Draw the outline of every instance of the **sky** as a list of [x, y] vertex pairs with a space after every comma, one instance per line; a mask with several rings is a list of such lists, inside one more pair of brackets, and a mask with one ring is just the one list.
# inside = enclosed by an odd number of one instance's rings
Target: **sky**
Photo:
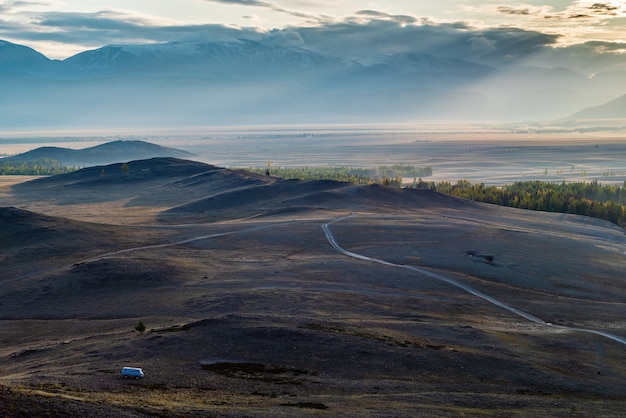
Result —
[[566, 65], [575, 58], [580, 63], [582, 57], [597, 62], [576, 70], [590, 73], [598, 62], [619, 66], [626, 53], [626, 1], [600, 0], [529, 0], [522, 2], [499, 0], [404, 0], [382, 1], [340, 0], [0, 0], [0, 39], [30, 47], [53, 59], [63, 59], [80, 52], [112, 44], [159, 43], [170, 41], [252, 39], [284, 46], [297, 46], [350, 58], [362, 58], [368, 54], [410, 51], [447, 55], [493, 65], [502, 65], [512, 61], [552, 58], [545, 65]]

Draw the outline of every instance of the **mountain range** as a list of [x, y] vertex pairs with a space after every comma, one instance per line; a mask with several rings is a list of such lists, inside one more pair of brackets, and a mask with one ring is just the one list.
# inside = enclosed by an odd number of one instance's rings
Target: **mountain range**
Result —
[[[269, 45], [250, 40], [228, 42], [178, 42], [144, 45], [112, 45], [80, 53], [64, 60], [52, 60], [28, 47], [0, 41], [0, 128], [46, 127], [90, 127], [128, 126], [141, 127], [313, 123], [402, 122], [425, 119], [495, 121], [544, 120], [564, 118], [591, 107], [595, 107], [616, 99], [626, 92], [616, 88], [626, 82], [626, 72], [599, 73], [592, 78], [564, 68], [545, 68], [517, 66], [498, 68], [450, 57], [416, 53], [401, 53], [373, 56], [366, 59], [352, 59], [324, 54], [300, 48]], [[613, 114], [626, 116], [626, 107]]]

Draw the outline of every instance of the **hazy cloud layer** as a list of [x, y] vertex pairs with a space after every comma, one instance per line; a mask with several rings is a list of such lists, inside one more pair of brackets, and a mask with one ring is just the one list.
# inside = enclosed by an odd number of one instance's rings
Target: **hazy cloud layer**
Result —
[[489, 6], [501, 14], [517, 16], [531, 16], [546, 19], [560, 19], [593, 18], [591, 17], [602, 18], [613, 17], [623, 15], [626, 11], [626, 7], [621, 2], [614, 4], [610, 2], [597, 2], [593, 3], [578, 1], [563, 10], [559, 11], [550, 6], [541, 6], [521, 5], [517, 6], [503, 5]]
[[417, 52], [440, 56], [458, 58], [498, 66], [512, 64], [544, 48], [549, 47], [556, 42], [556, 36], [510, 28], [503, 28], [482, 30], [474, 29], [462, 23], [452, 24], [436, 24], [425, 21], [407, 25], [404, 17], [400, 16], [393, 19], [371, 20], [365, 23], [351, 21], [306, 28], [289, 28], [289, 33], [303, 40], [301, 46], [320, 52], [356, 59], [366, 59], [379, 54], [391, 54], [403, 52]]
[[370, 62], [379, 54], [392, 54], [402, 52], [415, 52], [467, 60], [499, 67], [509, 65], [531, 63], [548, 67], [560, 65], [588, 73], [622, 67], [624, 45], [618, 42], [583, 39], [575, 45], [563, 45], [563, 39], [567, 34], [567, 28], [552, 33], [532, 28], [532, 24], [520, 24], [526, 22], [557, 20], [572, 22], [571, 28], [579, 27], [581, 21], [604, 21], [603, 28], [626, 26], [625, 7], [621, 2], [577, 2], [560, 10], [546, 6], [492, 4], [482, 12], [510, 16], [521, 23], [516, 26], [487, 27], [473, 22], [436, 22], [430, 18], [388, 13], [380, 10], [368, 9], [356, 11], [349, 17], [339, 20], [325, 16], [297, 12], [273, 2], [254, 0], [203, 0], [209, 2], [265, 8], [283, 13], [296, 14], [314, 24], [268, 30], [260, 28], [218, 24], [184, 24], [119, 10], [107, 10], [91, 13], [78, 13], [34, 11], [13, 13], [24, 6], [50, 5], [54, 2], [0, 1], [0, 39], [34, 46], [36, 50], [38, 44], [72, 45], [76, 52], [112, 44], [122, 44], [182, 41], [231, 41], [242, 38], [265, 42], [272, 45], [307, 48], [322, 53]]
[[237, 5], [259, 7], [269, 9], [276, 12], [288, 14], [289, 15], [295, 17], [313, 21], [324, 21], [328, 19], [322, 15], [316, 15], [302, 12], [282, 7], [275, 3], [268, 2], [256, 0], [203, 0], [208, 2]]
[[235, 40], [239, 38], [259, 39], [261, 34], [254, 28], [233, 27], [216, 24], [194, 25], [174, 25], [156, 21], [147, 17], [128, 14], [116, 11], [102, 11], [95, 13], [69, 13], [51, 12], [32, 15], [28, 24], [19, 23], [12, 21], [0, 20], [0, 39], [8, 39], [15, 38], [15, 34], [19, 32], [19, 39], [25, 42], [30, 41], [49, 41], [64, 44], [85, 45], [83, 49], [102, 46], [110, 44], [167, 42], [174, 41], [199, 40], [214, 41]]

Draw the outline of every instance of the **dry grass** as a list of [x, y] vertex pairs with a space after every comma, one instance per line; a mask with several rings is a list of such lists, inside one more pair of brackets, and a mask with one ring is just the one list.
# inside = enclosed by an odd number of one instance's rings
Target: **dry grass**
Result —
[[[0, 408], [8, 416], [39, 412], [44, 406], [62, 416], [322, 416], [616, 416], [621, 414], [625, 399], [626, 373], [622, 346], [596, 335], [567, 332], [528, 322], [448, 284], [409, 270], [348, 258], [330, 248], [320, 224], [355, 211], [358, 215], [330, 226], [340, 244], [351, 251], [399, 264], [431, 269], [553, 323], [596, 328], [625, 336], [623, 316], [626, 299], [622, 276], [626, 262], [620, 255], [625, 241], [622, 231], [604, 222], [473, 204], [425, 192], [410, 195], [378, 188], [308, 189], [304, 194], [295, 185], [278, 193], [254, 194], [254, 204], [243, 201], [209, 214], [194, 204], [206, 184], [175, 191], [169, 180], [162, 180], [169, 195], [144, 213], [140, 197], [125, 189], [119, 201], [112, 194], [91, 205], [38, 200], [33, 190], [3, 188], [3, 202], [30, 209], [39, 208], [45, 215], [23, 213], [19, 225], [5, 220], [1, 227], [19, 238], [2, 241], [0, 268], [10, 276], [0, 287], [0, 383]], [[147, 376], [142, 380], [124, 380], [119, 373], [122, 366], [142, 366]], [[142, 334], [133, 329], [140, 319], [148, 327]], [[285, 196], [298, 205], [298, 211], [290, 211]], [[162, 210], [180, 208], [162, 218]], [[139, 196], [148, 193], [133, 185]], [[135, 251], [115, 252], [145, 246]]]

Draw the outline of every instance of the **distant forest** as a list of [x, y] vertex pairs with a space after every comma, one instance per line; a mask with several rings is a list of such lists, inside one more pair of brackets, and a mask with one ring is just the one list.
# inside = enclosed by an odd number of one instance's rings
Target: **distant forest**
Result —
[[246, 168], [245, 170], [259, 174], [267, 174], [289, 179], [312, 180], [329, 180], [342, 181], [360, 184], [383, 184], [391, 186], [401, 187], [403, 182], [402, 177], [408, 177], [419, 178], [431, 176], [433, 171], [431, 167], [425, 167], [419, 168], [414, 166], [399, 164], [379, 166], [373, 168], [353, 167], [311, 167], [295, 168], [273, 167], [268, 163], [267, 168]]
[[626, 181], [623, 186], [611, 185], [601, 185], [595, 180], [589, 183], [578, 182], [574, 183], [551, 183], [539, 181], [516, 182], [510, 185], [500, 186], [486, 186], [482, 183], [473, 184], [466, 180], [460, 180], [455, 183], [424, 181], [422, 177], [432, 176], [432, 167], [418, 168], [406, 165], [381, 166], [374, 169], [366, 168], [333, 167], [295, 168], [273, 168], [268, 165], [267, 169], [247, 169], [252, 172], [269, 174], [287, 178], [307, 180], [324, 179], [351, 182], [359, 184], [382, 184], [393, 187], [402, 187], [402, 177], [414, 177], [413, 182], [405, 187], [421, 189], [428, 189], [475, 201], [523, 209], [582, 215], [607, 220], [621, 227], [626, 227]]
[[57, 160], [45, 159], [30, 161], [13, 161], [0, 159], [0, 175], [39, 175], [43, 176], [61, 174], [77, 170], [77, 167], [70, 167], [61, 165]]
[[466, 180], [459, 180], [455, 185], [448, 182], [433, 183], [420, 179], [414, 181], [409, 187], [421, 189], [426, 188], [459, 197], [481, 202], [524, 209], [583, 215], [606, 220], [622, 227], [626, 225], [626, 181], [623, 186], [611, 185], [601, 185], [595, 180], [589, 183], [576, 182], [572, 183], [550, 183], [539, 181], [516, 182], [512, 184], [499, 187], [480, 184], [472, 184]]

